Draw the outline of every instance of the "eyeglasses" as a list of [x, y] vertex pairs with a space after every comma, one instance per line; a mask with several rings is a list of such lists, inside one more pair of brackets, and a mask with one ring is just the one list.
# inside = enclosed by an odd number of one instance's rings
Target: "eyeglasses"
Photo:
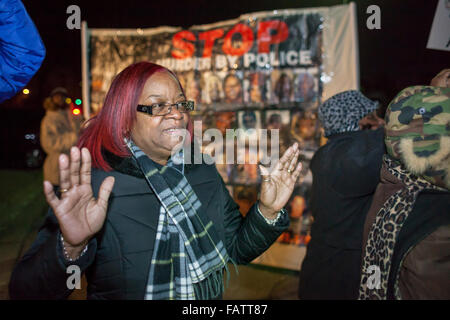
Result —
[[194, 101], [185, 101], [179, 102], [172, 104], [162, 104], [142, 105], [138, 105], [137, 107], [137, 111], [149, 114], [149, 115], [160, 116], [164, 116], [168, 114], [173, 110], [171, 109], [175, 106], [180, 113], [187, 113], [193, 110], [194, 108]]

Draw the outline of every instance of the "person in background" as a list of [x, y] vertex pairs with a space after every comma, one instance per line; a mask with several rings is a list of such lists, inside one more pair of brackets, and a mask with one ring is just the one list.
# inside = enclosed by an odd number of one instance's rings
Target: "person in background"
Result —
[[[450, 130], [450, 88], [446, 88], [443, 80], [441, 87], [427, 86], [415, 86], [404, 89], [391, 102], [386, 113], [385, 141], [387, 153], [383, 158], [380, 180], [364, 225], [363, 244], [363, 253], [359, 299], [445, 299], [450, 300]], [[377, 275], [378, 279], [368, 279], [372, 275]]]
[[313, 221], [311, 228], [311, 238], [300, 272], [299, 295], [300, 299], [357, 299], [358, 293], [362, 243], [362, 232], [366, 215], [369, 209], [372, 198], [378, 183], [382, 157], [385, 152], [384, 141], [383, 120], [375, 114], [379, 104], [367, 98], [360, 92], [351, 90], [336, 94], [319, 106], [318, 114], [328, 140], [327, 144], [318, 149], [311, 161], [310, 167], [313, 178], [310, 203]]
[[58, 158], [61, 153], [69, 154], [70, 148], [76, 144], [78, 139], [78, 135], [82, 121], [82, 115], [72, 115], [70, 105], [66, 101], [68, 94], [67, 89], [60, 87], [56, 87], [44, 101], [43, 106], [47, 112], [41, 122], [40, 142], [42, 147], [47, 154], [43, 168], [44, 180], [50, 181], [56, 189], [59, 185], [59, 181]]
[[44, 45], [34, 24], [20, 0], [0, 0], [0, 99], [0, 103], [3, 101], [12, 97], [27, 84], [32, 77], [39, 69], [45, 57], [46, 51]]

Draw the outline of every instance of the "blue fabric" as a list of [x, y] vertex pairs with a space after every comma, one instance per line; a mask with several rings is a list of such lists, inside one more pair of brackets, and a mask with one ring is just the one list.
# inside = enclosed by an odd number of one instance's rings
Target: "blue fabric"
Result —
[[46, 50], [38, 32], [34, 24], [25, 9], [20, 0], [0, 0], [0, 102], [10, 98], [25, 86], [40, 67], [45, 56]]

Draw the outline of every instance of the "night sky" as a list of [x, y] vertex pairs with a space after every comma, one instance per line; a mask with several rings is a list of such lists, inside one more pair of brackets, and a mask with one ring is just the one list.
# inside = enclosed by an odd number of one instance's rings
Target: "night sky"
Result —
[[[124, 1], [112, 0], [68, 1], [22, 0], [29, 14], [38, 28], [47, 50], [47, 55], [40, 69], [27, 86], [32, 92], [25, 99], [22, 93], [0, 105], [1, 109], [6, 116], [2, 116], [2, 148], [5, 148], [5, 140], [15, 140], [11, 133], [7, 136], [8, 125], [38, 132], [40, 120], [44, 113], [41, 102], [55, 86], [65, 86], [74, 97], [81, 97], [81, 51], [80, 30], [67, 30], [66, 21], [69, 15], [65, 11], [70, 4], [77, 4], [81, 9], [82, 20], [86, 20], [89, 28], [149, 28], [167, 25], [188, 28], [193, 25], [206, 24], [236, 18], [245, 13], [278, 9], [315, 7], [342, 4], [348, 1], [258, 0], [218, 1], [211, 0], [167, 1]], [[357, 3], [361, 90], [367, 95], [387, 103], [405, 86], [420, 84], [428, 84], [432, 77], [444, 68], [450, 67], [450, 52], [425, 49], [438, 0], [409, 0], [405, 1], [379, 0], [364, 0]], [[381, 30], [370, 30], [366, 28], [367, 6], [377, 4], [381, 9]], [[12, 119], [17, 117], [18, 111], [23, 121], [11, 123]]]

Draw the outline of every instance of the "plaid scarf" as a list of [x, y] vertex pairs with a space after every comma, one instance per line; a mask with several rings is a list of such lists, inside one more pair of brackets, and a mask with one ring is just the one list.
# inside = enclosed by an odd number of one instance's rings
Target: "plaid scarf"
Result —
[[[413, 208], [418, 195], [424, 190], [443, 190], [443, 189], [430, 183], [421, 177], [416, 176], [407, 171], [405, 167], [390, 156], [386, 154], [383, 159], [383, 167], [391, 174], [401, 181], [405, 186], [390, 197], [384, 204], [377, 214], [375, 221], [371, 227], [364, 253], [362, 263], [361, 279], [359, 293], [359, 299], [364, 300], [368, 299], [379, 300], [383, 300], [387, 299], [389, 275], [396, 242], [399, 233], [404, 223], [407, 219]], [[375, 287], [375, 282], [368, 286], [369, 279], [374, 270], [372, 266], [378, 267], [380, 272], [379, 283]], [[394, 292], [397, 299], [401, 299], [398, 288], [398, 279], [400, 268], [395, 278]]]
[[[161, 204], [155, 244], [151, 262], [145, 299], [170, 300], [179, 299], [183, 300], [202, 299], [211, 299], [219, 297], [224, 292], [223, 275], [224, 268], [227, 272], [227, 264], [229, 257], [223, 243], [218, 237], [212, 222], [208, 217], [194, 191], [182, 172], [176, 169], [171, 158], [166, 166], [159, 169], [153, 161], [129, 139], [127, 145], [143, 173], [150, 187], [154, 192]], [[181, 151], [177, 156], [185, 157]]]

